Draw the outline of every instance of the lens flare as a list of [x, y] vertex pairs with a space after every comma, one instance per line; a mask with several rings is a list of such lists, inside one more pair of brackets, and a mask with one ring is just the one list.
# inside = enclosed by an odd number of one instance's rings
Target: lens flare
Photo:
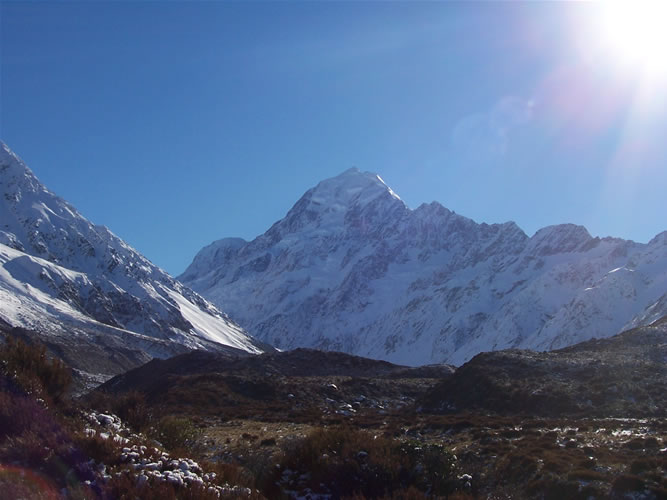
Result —
[[601, 5], [602, 9], [598, 20], [600, 24], [599, 29], [600, 41], [606, 48], [614, 62], [633, 71], [640, 71], [645, 76], [667, 80], [667, 57], [664, 52], [667, 47], [667, 31], [665, 27], [667, 20], [667, 1], [662, 0], [658, 1], [648, 0], [644, 1], [608, 0]]

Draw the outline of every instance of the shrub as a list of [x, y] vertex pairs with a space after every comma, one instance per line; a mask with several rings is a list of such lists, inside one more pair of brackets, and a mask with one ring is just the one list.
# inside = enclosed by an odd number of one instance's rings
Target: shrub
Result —
[[[72, 479], [79, 481], [90, 480], [94, 478], [89, 461], [89, 457], [85, 456], [75, 444], [69, 424], [58, 414], [41, 403], [34, 397], [18, 392], [0, 391], [0, 464], [11, 463], [20, 468], [22, 474], [29, 478], [30, 471], [41, 471], [34, 477], [45, 477], [45, 485], [51, 481], [60, 489]], [[33, 494], [29, 491], [23, 491], [24, 486], [22, 481], [10, 481], [6, 478], [0, 478], [0, 498], [52, 498], [42, 491]], [[5, 376], [0, 374], [0, 383]], [[85, 487], [78, 492], [84, 494]]]
[[578, 481], [564, 480], [555, 476], [549, 475], [528, 483], [526, 489], [526, 498], [540, 498], [546, 500], [561, 500], [565, 499], [572, 500], [587, 500], [592, 492], [594, 498], [600, 498], [601, 496], [597, 494], [595, 488], [580, 488], [580, 484]]
[[159, 420], [155, 426], [151, 430], [151, 435], [168, 449], [172, 451], [176, 450], [192, 448], [200, 432], [194, 425], [191, 420], [185, 417], [167, 416]]
[[256, 481], [255, 480], [256, 474], [243, 467], [238, 465], [219, 462], [199, 461], [200, 465], [202, 469], [216, 474], [216, 483], [220, 485], [229, 484], [252, 488], [255, 488]]
[[630, 472], [633, 474], [638, 474], [649, 471], [657, 469], [658, 465], [657, 461], [647, 458], [640, 458], [633, 461], [630, 465]]
[[[360, 498], [422, 498], [424, 493], [431, 495], [446, 495], [454, 491], [458, 484], [455, 478], [452, 455], [441, 446], [415, 443], [398, 443], [382, 436], [372, 436], [366, 432], [343, 427], [317, 429], [305, 438], [290, 442], [284, 449], [280, 467], [272, 478], [268, 478], [265, 494], [269, 497], [276, 496], [275, 483], [281, 483], [290, 489], [308, 487], [315, 491], [331, 495], [335, 498], [353, 497]], [[420, 491], [422, 496], [417, 495], [415, 491]], [[288, 476], [283, 471], [291, 471]]]
[[145, 395], [138, 391], [130, 391], [126, 393], [112, 395], [96, 389], [85, 397], [86, 402], [90, 407], [116, 415], [127, 425], [137, 432], [147, 431], [152, 419], [152, 415], [146, 401]]
[[613, 492], [620, 494], [624, 493], [628, 493], [638, 491], [643, 491], [645, 487], [644, 481], [639, 477], [629, 474], [624, 474], [617, 476], [612, 485]]
[[5, 436], [10, 436], [19, 434], [31, 427], [36, 417], [41, 414], [42, 408], [34, 399], [19, 395], [15, 395], [8, 392], [0, 392], [0, 443]]
[[55, 402], [59, 402], [66, 393], [72, 382], [71, 370], [58, 358], [49, 359], [46, 353], [46, 348], [42, 345], [31, 345], [8, 336], [6, 342], [0, 349], [0, 360], [3, 372], [8, 376], [13, 378], [26, 392], [41, 395], [46, 394]]
[[[432, 497], [427, 495], [423, 492], [414, 487], [408, 487], [410, 488], [395, 492], [390, 495], [377, 499], [379, 500], [425, 500]], [[343, 500], [366, 500], [367, 497], [361, 494], [356, 494], [346, 498]], [[460, 496], [462, 497], [455, 497], [451, 496], [451, 500], [466, 500], [471, 497]]]
[[120, 417], [122, 421], [129, 425], [136, 430], [140, 431], [147, 428], [151, 419], [151, 414], [146, 403], [145, 397], [142, 393], [135, 391], [131, 391], [115, 398], [115, 403], [113, 408], [113, 412]]
[[520, 482], [529, 480], [537, 472], [538, 466], [536, 457], [531, 452], [531, 450], [518, 449], [509, 453], [498, 461], [498, 472], [503, 481], [512, 482]]
[[597, 481], [606, 481], [606, 476], [598, 471], [592, 470], [581, 469], [577, 469], [570, 472], [567, 476], [569, 480]]
[[0, 461], [14, 461], [39, 466], [49, 457], [54, 454], [68, 454], [69, 433], [52, 413], [43, 408], [32, 399], [27, 397], [10, 395], [7, 401], [6, 395], [2, 398], [7, 403], [3, 411], [9, 411], [9, 419], [4, 415], [0, 415], [0, 421], [3, 425], [3, 437], [0, 441]]
[[99, 463], [104, 463], [108, 465], [114, 465], [119, 463], [122, 445], [112, 439], [105, 439], [96, 434], [92, 436], [86, 435], [81, 431], [74, 436], [74, 441], [80, 450], [87, 456]]

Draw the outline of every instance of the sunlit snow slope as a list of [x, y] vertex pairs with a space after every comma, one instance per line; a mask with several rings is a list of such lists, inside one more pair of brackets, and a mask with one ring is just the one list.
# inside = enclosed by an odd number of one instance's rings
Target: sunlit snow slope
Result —
[[203, 298], [165, 273], [104, 227], [93, 225], [78, 213], [75, 208], [45, 188], [21, 160], [0, 142], [0, 319], [12, 326], [26, 328], [48, 338], [49, 342], [96, 342], [106, 345], [112, 358], [115, 348], [135, 349], [149, 356], [165, 357], [192, 348], [215, 349], [219, 346], [229, 346], [253, 353], [262, 351], [258, 344], [240, 327]]
[[412, 365], [439, 362], [461, 364], [479, 352], [515, 347], [549, 350], [620, 332], [626, 324], [641, 324], [657, 316], [667, 290], [667, 231], [645, 245], [616, 238], [593, 238], [584, 227], [568, 224], [545, 227], [529, 238], [515, 223], [483, 225], [456, 214], [435, 202], [410, 210], [376, 174], [351, 169], [336, 177], [322, 182], [305, 193], [284, 218], [255, 240], [221, 239], [201, 250], [180, 280], [220, 306], [253, 335], [280, 348], [313, 347], [336, 350]]

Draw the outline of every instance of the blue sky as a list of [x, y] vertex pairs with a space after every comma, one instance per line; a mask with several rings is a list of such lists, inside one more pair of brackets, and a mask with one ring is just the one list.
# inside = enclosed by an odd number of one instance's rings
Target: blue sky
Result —
[[183, 3], [175, 2], [45, 3], [1, 2], [0, 137], [21, 156], [43, 182], [95, 223], [104, 224], [171, 274], [180, 274], [202, 246], [227, 235], [252, 239], [282, 217], [308, 188], [353, 166], [379, 173], [411, 208], [434, 200], [481, 223], [514, 220], [529, 236], [545, 225], [568, 222], [584, 224], [594, 236], [617, 236], [645, 242], [666, 228], [667, 107], [664, 81], [649, 85], [638, 71], [616, 64], [591, 27], [599, 4], [552, 2], [521, 3], [499, 2], [321, 2]]

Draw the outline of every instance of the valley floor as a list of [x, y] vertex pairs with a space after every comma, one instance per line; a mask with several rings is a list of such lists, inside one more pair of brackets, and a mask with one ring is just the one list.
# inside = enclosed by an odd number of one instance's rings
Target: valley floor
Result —
[[[42, 349], [10, 341], [0, 352], [0, 490], [22, 493], [16, 498], [187, 499], [243, 498], [277, 500], [398, 499], [582, 499], [667, 500], [667, 425], [665, 399], [667, 383], [665, 332], [666, 320], [659, 325], [634, 330], [604, 341], [594, 341], [551, 353], [509, 351], [483, 354], [458, 369], [442, 365], [413, 369], [344, 354], [302, 350], [240, 358], [229, 354], [193, 352], [165, 360], [155, 360], [112, 379], [76, 402], [64, 397], [68, 370], [60, 361], [49, 361]], [[32, 473], [52, 485], [49, 495], [34, 494], [23, 478]]]
[[[398, 446], [426, 449], [430, 446], [442, 447], [453, 455], [453, 464], [445, 497], [502, 499], [519, 498], [587, 499], [592, 498], [667, 498], [667, 423], [662, 419], [545, 419], [526, 417], [481, 416], [472, 414], [439, 416], [393, 412], [383, 415], [362, 415], [341, 420], [304, 423], [272, 422], [250, 419], [236, 419], [224, 422], [207, 421], [199, 443], [203, 456], [210, 460], [234, 464], [261, 474], [281, 463], [285, 452], [324, 428], [341, 429], [349, 436], [362, 432], [364, 437], [350, 456], [353, 460], [373, 449], [363, 443], [383, 438]], [[333, 489], [320, 481], [319, 474], [313, 482], [312, 470], [324, 467], [331, 448], [318, 449], [319, 459], [309, 470], [290, 470], [274, 475], [284, 491], [292, 491], [295, 498], [316, 494], [328, 498]]]

